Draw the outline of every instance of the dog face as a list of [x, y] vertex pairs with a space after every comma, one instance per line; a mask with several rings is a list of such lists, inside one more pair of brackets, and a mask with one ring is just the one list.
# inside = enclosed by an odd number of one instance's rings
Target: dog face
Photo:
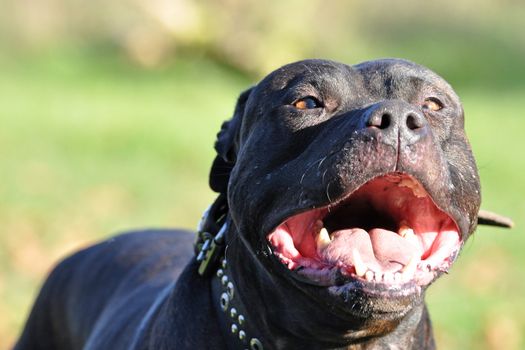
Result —
[[216, 145], [219, 155], [212, 170], [212, 188], [227, 191], [231, 220], [244, 245], [268, 272], [290, 281], [294, 287], [344, 312], [360, 318], [399, 318], [421, 300], [423, 290], [453, 263], [461, 247], [475, 228], [480, 202], [480, 185], [475, 162], [464, 132], [463, 110], [457, 95], [445, 81], [430, 70], [407, 61], [391, 59], [367, 62], [354, 66], [319, 60], [297, 62], [278, 69], [240, 97], [234, 117], [224, 125]]

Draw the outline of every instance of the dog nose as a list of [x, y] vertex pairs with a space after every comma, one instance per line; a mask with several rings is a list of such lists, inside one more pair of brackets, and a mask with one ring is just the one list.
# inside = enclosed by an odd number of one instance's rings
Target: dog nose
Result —
[[386, 143], [393, 144], [401, 141], [406, 144], [412, 144], [418, 141], [422, 135], [426, 133], [428, 124], [424, 116], [411, 105], [404, 101], [396, 100], [390, 100], [375, 104], [368, 109], [364, 115], [364, 127], [367, 129], [372, 129], [382, 134], [382, 141]]

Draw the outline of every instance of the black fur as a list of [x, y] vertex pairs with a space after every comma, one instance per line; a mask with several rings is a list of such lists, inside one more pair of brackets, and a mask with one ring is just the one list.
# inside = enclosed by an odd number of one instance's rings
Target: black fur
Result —
[[[210, 188], [227, 195], [229, 207], [226, 256], [239, 307], [245, 310], [252, 330], [268, 349], [390, 349], [392, 345], [400, 349], [433, 349], [434, 344], [430, 322], [424, 302], [424, 293], [403, 293], [396, 295], [373, 293], [356, 284], [348, 285], [343, 296], [334, 296], [328, 289], [309, 285], [291, 277], [269, 252], [265, 236], [291, 214], [332, 203], [376, 176], [394, 171], [407, 173], [418, 179], [432, 196], [437, 205], [456, 221], [464, 242], [475, 228], [480, 201], [479, 181], [475, 164], [463, 127], [463, 111], [458, 97], [444, 80], [429, 70], [410, 62], [392, 59], [367, 62], [353, 67], [329, 61], [313, 60], [299, 62], [282, 67], [240, 96], [233, 118], [224, 123], [215, 147], [218, 153], [210, 174]], [[119, 236], [73, 255], [57, 266], [43, 286], [15, 350], [38, 349], [215, 349], [236, 348], [226, 317], [218, 308], [211, 280], [197, 275], [198, 265], [193, 258], [192, 235], [178, 231], [144, 231]], [[297, 110], [291, 106], [294, 100], [311, 95], [323, 103], [323, 109]], [[438, 97], [444, 105], [440, 111], [421, 110], [422, 101], [429, 96]], [[369, 127], [386, 113], [390, 115], [389, 126], [381, 130]], [[407, 127], [407, 115], [417, 127]]]

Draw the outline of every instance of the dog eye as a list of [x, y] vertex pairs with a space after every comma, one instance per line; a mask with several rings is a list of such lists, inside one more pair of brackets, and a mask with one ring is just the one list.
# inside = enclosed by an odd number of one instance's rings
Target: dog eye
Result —
[[304, 110], [309, 109], [313, 109], [323, 107], [322, 103], [314, 97], [310, 96], [308, 96], [298, 100], [293, 103], [293, 106], [298, 109]]
[[442, 105], [441, 101], [436, 98], [427, 98], [422, 105], [423, 109], [426, 109], [432, 111], [438, 111], [442, 109], [443, 107], [443, 103]]

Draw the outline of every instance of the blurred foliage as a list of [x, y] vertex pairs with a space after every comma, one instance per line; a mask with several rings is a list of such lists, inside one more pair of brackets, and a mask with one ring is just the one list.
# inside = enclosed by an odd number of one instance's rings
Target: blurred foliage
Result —
[[301, 58], [323, 56], [343, 61], [358, 62], [370, 57], [385, 56], [409, 56], [453, 79], [454, 86], [461, 82], [474, 85], [490, 81], [491, 85], [507, 86], [525, 80], [525, 69], [522, 64], [525, 57], [525, 32], [521, 30], [525, 7], [520, 0], [453, 1], [425, 2], [413, 0], [391, 2], [377, 1], [332, 1], [312, 0], [306, 3], [299, 0], [269, 2], [264, 5], [254, 0], [127, 0], [38, 0], [0, 0], [6, 10], [0, 13], [1, 38], [16, 48], [33, 51], [47, 50], [65, 46], [113, 49], [123, 52], [137, 63], [146, 67], [163, 65], [178, 55], [185, 54], [205, 56], [256, 76], [261, 76], [281, 65]]
[[520, 113], [525, 87], [525, 35], [523, 28], [525, 8], [521, 1], [395, 1], [267, 1], [115, 0], [0, 0], [0, 206], [0, 348], [5, 348], [15, 339], [44, 277], [57, 259], [87, 244], [124, 229], [149, 226], [174, 226], [193, 227], [214, 194], [207, 188], [207, 172], [213, 156], [213, 141], [222, 121], [230, 116], [238, 94], [272, 69], [299, 58], [320, 57], [354, 63], [379, 57], [403, 57], [428, 66], [446, 78], [455, 88], [465, 104], [467, 130], [480, 168], [485, 208], [512, 215], [518, 226], [511, 232], [481, 227], [469, 243], [450, 276], [443, 277], [429, 290], [428, 301], [440, 349], [520, 349], [525, 347], [525, 282], [523, 246], [524, 185], [521, 177], [524, 167], [522, 132], [525, 122]]

